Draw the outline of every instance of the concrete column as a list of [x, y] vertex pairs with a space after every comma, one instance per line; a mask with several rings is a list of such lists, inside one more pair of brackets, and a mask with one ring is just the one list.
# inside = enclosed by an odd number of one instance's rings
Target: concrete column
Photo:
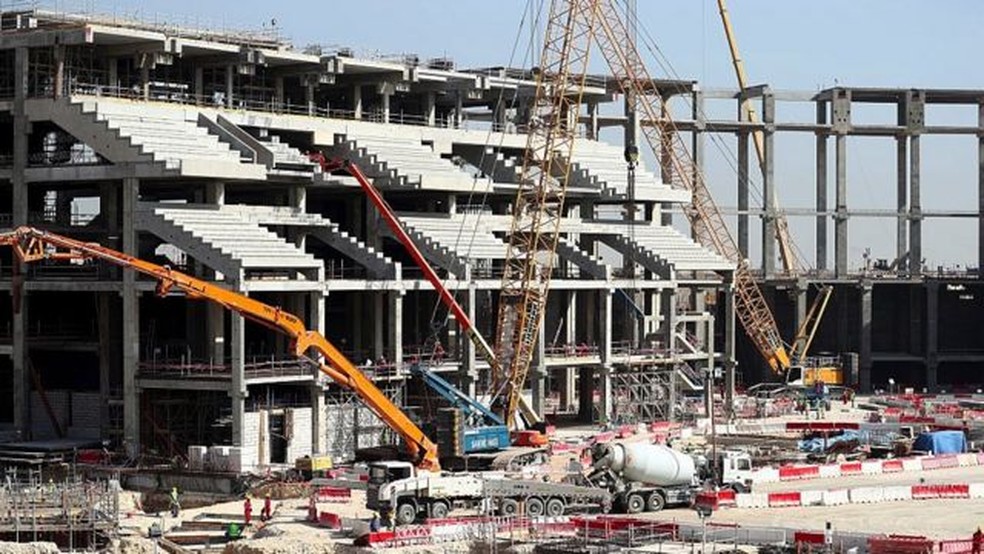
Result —
[[724, 289], [724, 344], [722, 350], [722, 357], [724, 373], [724, 395], [725, 413], [730, 416], [734, 411], [735, 383], [735, 372], [737, 363], [735, 357], [736, 324], [735, 309], [735, 294], [733, 282], [733, 276], [729, 276]]
[[385, 296], [387, 293], [383, 292], [379, 292], [372, 295], [373, 311], [373, 326], [372, 337], [373, 349], [372, 356], [374, 361], [380, 357], [385, 355], [385, 343], [384, 339], [386, 338], [384, 327]]
[[806, 318], [808, 307], [808, 297], [809, 283], [804, 279], [798, 279], [790, 293], [794, 294], [795, 308], [793, 327], [796, 331], [801, 327]]
[[403, 291], [392, 291], [387, 293], [388, 299], [388, 323], [389, 327], [388, 331], [389, 341], [392, 346], [392, 361], [400, 367], [403, 360]]
[[65, 47], [62, 45], [56, 45], [53, 49], [54, 64], [53, 95], [54, 98], [60, 98], [66, 93], [65, 80]]
[[307, 108], [307, 112], [309, 116], [315, 116], [315, 85], [311, 82], [305, 82], [305, 100]]
[[[231, 382], [228, 394], [230, 398], [232, 411], [232, 446], [243, 446], [244, 432], [256, 432], [256, 430], [244, 430], [245, 401], [248, 395], [247, 385], [246, 387], [244, 366], [245, 362], [245, 319], [236, 313], [230, 312], [230, 350]], [[233, 283], [233, 289], [241, 293], [245, 293], [242, 284], [241, 274]]]
[[426, 92], [424, 96], [425, 105], [424, 106], [424, 113], [427, 125], [432, 127], [436, 125], [436, 93], [432, 90]]
[[284, 78], [281, 74], [274, 77], [274, 96], [273, 100], [274, 104], [274, 109], [277, 111], [283, 110], [285, 101], [284, 84]]
[[118, 77], [118, 58], [112, 57], [107, 60], [107, 73], [108, 71], [107, 86], [114, 90], [109, 93], [112, 95], [117, 95], [115, 89], [118, 89], [120, 85]]
[[546, 333], [545, 321], [539, 325], [537, 342], [535, 348], [533, 362], [530, 369], [529, 375], [529, 379], [531, 387], [531, 408], [543, 418], [545, 412], [546, 380], [547, 372], [545, 355]]
[[[565, 344], [577, 346], [577, 301], [578, 291], [572, 289], [566, 293], [567, 302], [565, 320], [566, 318], [565, 340]], [[573, 406], [574, 398], [576, 394], [575, 387], [575, 370], [569, 367], [561, 369], [560, 374], [560, 387], [559, 385], [561, 411], [566, 411], [569, 407]]]
[[836, 156], [836, 195], [835, 246], [835, 273], [837, 277], [846, 277], [848, 272], [848, 245], [847, 190], [846, 135], [838, 134], [835, 139]]
[[352, 110], [354, 114], [354, 119], [358, 120], [362, 119], [363, 108], [362, 95], [362, 89], [361, 85], [357, 84], [353, 86], [352, 97]]
[[464, 110], [463, 112], [463, 98], [464, 94], [462, 91], [458, 91], [455, 95], [455, 107], [453, 119], [453, 124], [454, 128], [459, 128], [462, 126]]
[[[714, 418], [714, 397], [715, 377], [714, 356], [715, 354], [713, 340], [708, 340], [706, 343], [707, 356], [705, 361], [706, 367], [706, 371], [705, 390], [706, 394], [705, 399], [705, 416], [709, 418]], [[713, 335], [714, 319], [713, 315], [708, 315], [708, 321], [699, 323], [699, 327], [706, 327], [709, 334]]]
[[146, 101], [150, 99], [150, 68], [149, 61], [145, 56], [141, 63], [140, 72], [140, 95], [142, 99]]
[[200, 105], [207, 102], [204, 98], [204, 68], [201, 66], [196, 66], [194, 72], [193, 92], [195, 97], [195, 102]]
[[493, 124], [493, 131], [500, 132], [506, 132], [507, 116], [507, 105], [504, 99], [501, 98], [492, 106], [493, 114], [492, 120]]
[[936, 281], [928, 281], [926, 285], [926, 357], [926, 387], [929, 392], [935, 392], [938, 385], [938, 369], [939, 361], [938, 357], [939, 303], [940, 283]]
[[[737, 136], [738, 140], [737, 152], [738, 162], [737, 201], [738, 214], [737, 219], [737, 240], [739, 250], [743, 258], [748, 258], [749, 250], [749, 217], [748, 213], [750, 196], [748, 175], [749, 167], [749, 136], [747, 132], [739, 132]], [[740, 119], [745, 120], [744, 111], [740, 109]]]
[[[817, 211], [815, 237], [815, 263], [817, 270], [822, 271], [827, 269], [827, 231], [828, 219], [825, 213], [827, 209], [827, 188], [828, 184], [827, 173], [827, 134], [819, 130], [816, 135], [816, 207]], [[824, 101], [817, 101], [816, 106], [816, 122], [821, 125], [827, 123], [827, 116], [826, 105]]]
[[776, 239], [777, 233], [776, 212], [777, 204], [774, 180], [774, 141], [775, 97], [769, 92], [763, 96], [762, 101], [764, 130], [763, 135], [763, 162], [761, 167], [765, 217], [762, 222], [762, 265], [765, 277], [770, 278], [775, 277], [776, 271]]
[[917, 134], [910, 137], [910, 158], [909, 193], [910, 197], [909, 240], [909, 266], [911, 274], [919, 274], [922, 270], [922, 255], [921, 226], [922, 220], [920, 184], [921, 160], [920, 136]]
[[382, 119], [382, 123], [389, 123], [391, 116], [391, 100], [392, 94], [388, 92], [383, 92], [381, 95]]
[[598, 317], [601, 334], [599, 348], [601, 362], [600, 373], [599, 423], [606, 424], [611, 421], [613, 414], [613, 401], [611, 377], [612, 369], [612, 302], [613, 290], [605, 289], [599, 292], [599, 312]]
[[[475, 398], [476, 394], [476, 383], [478, 379], [478, 375], [476, 350], [470, 339], [463, 342], [463, 348], [459, 376], [459, 381], [462, 391]], [[464, 301], [463, 308], [466, 312], [470, 321], [476, 323], [475, 315], [476, 315], [477, 293], [474, 283], [470, 282]]]
[[[867, 392], [871, 390], [872, 352], [872, 283], [863, 280], [859, 286], [860, 298], [860, 325], [859, 372], [859, 387], [861, 391]], [[854, 385], [854, 383], [845, 383], [849, 385]]]
[[587, 108], [589, 120], [586, 131], [586, 137], [591, 140], [598, 140], [599, 122], [599, 103], [596, 101], [589, 101], [587, 104]]
[[[896, 272], [900, 274], [907, 274], [908, 258], [908, 177], [907, 134], [900, 134], [896, 138], [897, 207], [896, 230]], [[906, 126], [908, 119], [907, 113], [909, 104], [904, 100], [898, 103], [898, 122], [899, 126]]]
[[109, 404], [111, 399], [110, 386], [110, 375], [112, 368], [111, 358], [112, 354], [112, 322], [110, 313], [111, 307], [111, 293], [105, 292], [97, 292], [97, 327], [99, 335], [98, 339], [100, 411], [100, 423], [101, 437], [106, 439], [109, 428]]
[[979, 163], [978, 184], [979, 205], [978, 228], [978, 275], [979, 279], [984, 279], [984, 261], [984, 102], [981, 102], [978, 107], [978, 159]]
[[234, 64], [228, 64], [226, 67], [226, 106], [230, 108], [234, 107], [234, 91], [236, 67]]
[[676, 314], [677, 310], [675, 289], [669, 288], [660, 291], [661, 299], [660, 298], [661, 322], [660, 335], [671, 355], [675, 354], [676, 350], [676, 341], [675, 337], [676, 325]]
[[[28, 133], [30, 125], [25, 113], [25, 101], [28, 91], [28, 75], [29, 53], [27, 48], [21, 46], [15, 50], [15, 80], [13, 120], [13, 166], [11, 174], [12, 198], [12, 226], [28, 225], [28, 189], [24, 175], [28, 159]], [[11, 292], [15, 309], [12, 315], [12, 358], [14, 427], [21, 433], [21, 437], [26, 439], [30, 426], [29, 393], [30, 389], [27, 365], [27, 346], [26, 337], [27, 315], [27, 296], [23, 286], [15, 286]], [[19, 263], [14, 276], [15, 284], [23, 284], [22, 269]]]
[[[315, 380], [311, 387], [312, 427], [312, 453], [325, 453], [327, 447], [326, 440], [325, 415], [326, 415], [324, 390], [322, 384], [322, 376], [320, 371], [316, 371]], [[322, 292], [316, 291], [308, 295], [309, 308], [308, 327], [314, 329], [323, 335], [325, 328], [325, 297]]]
[[[125, 270], [122, 274], [123, 286], [122, 291], [123, 311], [122, 318], [123, 338], [122, 336], [124, 423], [124, 442], [129, 454], [139, 453], [140, 443], [140, 417], [139, 392], [136, 386], [136, 378], [140, 356], [139, 346], [140, 341], [139, 294], [136, 288], [136, 272]], [[122, 210], [122, 244], [124, 254], [138, 256], [138, 241], [135, 220], [136, 207], [139, 197], [139, 180], [135, 178], [124, 178], [122, 184], [123, 205]]]

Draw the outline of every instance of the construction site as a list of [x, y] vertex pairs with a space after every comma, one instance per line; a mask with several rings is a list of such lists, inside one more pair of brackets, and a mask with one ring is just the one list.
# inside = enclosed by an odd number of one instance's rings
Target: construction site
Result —
[[[533, 64], [503, 64], [508, 52], [480, 67], [460, 67], [452, 56], [365, 54], [353, 47], [297, 46], [275, 29], [231, 30], [5, 3], [0, 8], [0, 126], [12, 132], [0, 145], [0, 395], [0, 552], [219, 552], [249, 554], [321, 552], [778, 552], [972, 553], [984, 546], [984, 324], [984, 89], [880, 87], [877, 82], [797, 91], [748, 78], [725, 0], [713, 2], [737, 80], [721, 89], [666, 72], [649, 58], [658, 48], [633, 0], [552, 0], [528, 21]], [[921, 140], [965, 141], [977, 155], [963, 172], [977, 180], [955, 196], [978, 201], [946, 206], [921, 190], [922, 167], [952, 163], [922, 154]], [[876, 142], [892, 147], [890, 190], [877, 207], [855, 205], [868, 183], [848, 174], [848, 152]], [[973, 248], [976, 264], [930, 266], [926, 222], [973, 222], [977, 234], [950, 239]], [[814, 170], [783, 186], [808, 191], [816, 207], [785, 209], [777, 191], [777, 167], [794, 155]], [[871, 221], [893, 228], [892, 254], [855, 253]], [[704, 166], [725, 143], [731, 172]]]

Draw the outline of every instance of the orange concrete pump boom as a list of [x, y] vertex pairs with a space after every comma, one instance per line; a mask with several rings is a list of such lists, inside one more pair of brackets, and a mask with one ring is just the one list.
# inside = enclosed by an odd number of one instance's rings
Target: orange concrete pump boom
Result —
[[84, 242], [30, 227], [20, 227], [12, 231], [0, 234], [0, 245], [10, 246], [19, 260], [25, 263], [47, 260], [78, 260], [93, 259], [108, 262], [152, 277], [158, 281], [157, 294], [163, 296], [173, 289], [182, 290], [189, 299], [209, 300], [251, 320], [290, 337], [294, 354], [309, 359], [308, 352], [313, 351], [322, 356], [327, 363], [316, 362], [321, 371], [337, 383], [357, 394], [370, 410], [403, 438], [411, 457], [421, 469], [436, 471], [440, 469], [437, 447], [414, 422], [332, 344], [318, 332], [307, 329], [298, 317], [244, 295], [171, 269], [142, 260], [96, 244]]

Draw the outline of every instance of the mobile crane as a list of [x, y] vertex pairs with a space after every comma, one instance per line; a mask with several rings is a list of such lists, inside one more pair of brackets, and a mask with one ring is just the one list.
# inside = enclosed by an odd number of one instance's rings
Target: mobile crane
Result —
[[[419, 427], [332, 344], [318, 332], [307, 329], [299, 318], [280, 309], [244, 295], [171, 269], [166, 266], [157, 265], [97, 244], [84, 242], [31, 227], [18, 227], [12, 231], [0, 234], [0, 245], [10, 246], [21, 264], [45, 260], [74, 261], [96, 260], [107, 262], [152, 277], [158, 281], [156, 293], [163, 297], [173, 290], [183, 291], [188, 298], [213, 302], [246, 318], [289, 337], [294, 354], [313, 363], [332, 380], [356, 394], [374, 414], [402, 437], [411, 462], [422, 472], [440, 472], [438, 448]], [[323, 356], [325, 363], [316, 360], [308, 354]]]

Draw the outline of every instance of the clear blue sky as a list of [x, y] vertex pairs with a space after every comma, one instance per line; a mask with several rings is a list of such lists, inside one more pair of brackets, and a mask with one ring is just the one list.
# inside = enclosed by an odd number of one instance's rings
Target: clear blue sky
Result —
[[[777, 89], [813, 90], [838, 83], [851, 86], [984, 88], [984, 72], [980, 56], [984, 31], [984, 2], [977, 0], [923, 1], [909, 0], [833, 0], [819, 1], [730, 0], [729, 7], [752, 82], [767, 82]], [[415, 53], [424, 58], [450, 55], [461, 66], [506, 65], [528, 6], [527, 0], [362, 0], [358, 1], [242, 0], [235, 2], [176, 0], [88, 0], [77, 2], [63, 0], [56, 3], [60, 9], [86, 9], [175, 22], [257, 29], [275, 19], [277, 27], [298, 47], [313, 43], [351, 46], [362, 52]], [[638, 0], [640, 20], [682, 77], [698, 79], [705, 87], [733, 87], [734, 79], [714, 0]], [[923, 208], [964, 210], [977, 205], [977, 145], [972, 137], [949, 139], [928, 136], [923, 143]], [[891, 208], [894, 204], [894, 142], [889, 139], [853, 139], [849, 146], [849, 206]], [[813, 181], [812, 136], [793, 137], [778, 144], [777, 178], [781, 201], [788, 206], [811, 206]], [[929, 263], [975, 263], [976, 221], [970, 219], [948, 224], [931, 221], [924, 224], [925, 256]], [[874, 257], [894, 257], [894, 221], [886, 219], [870, 223], [852, 223], [851, 264], [859, 265], [863, 249], [870, 246]], [[720, 204], [734, 206], [734, 175], [722, 152], [710, 145], [709, 170]], [[976, 112], [940, 109], [926, 115], [931, 122], [975, 123]], [[801, 250], [812, 254], [812, 220], [791, 220]], [[893, 120], [894, 111], [855, 109], [856, 120]], [[807, 119], [813, 111], [811, 106], [779, 112], [779, 119]], [[522, 35], [515, 65], [525, 65], [523, 53], [531, 41], [528, 26]], [[731, 113], [731, 106], [708, 107], [709, 113]], [[724, 139], [722, 149], [733, 148], [734, 140]]]

